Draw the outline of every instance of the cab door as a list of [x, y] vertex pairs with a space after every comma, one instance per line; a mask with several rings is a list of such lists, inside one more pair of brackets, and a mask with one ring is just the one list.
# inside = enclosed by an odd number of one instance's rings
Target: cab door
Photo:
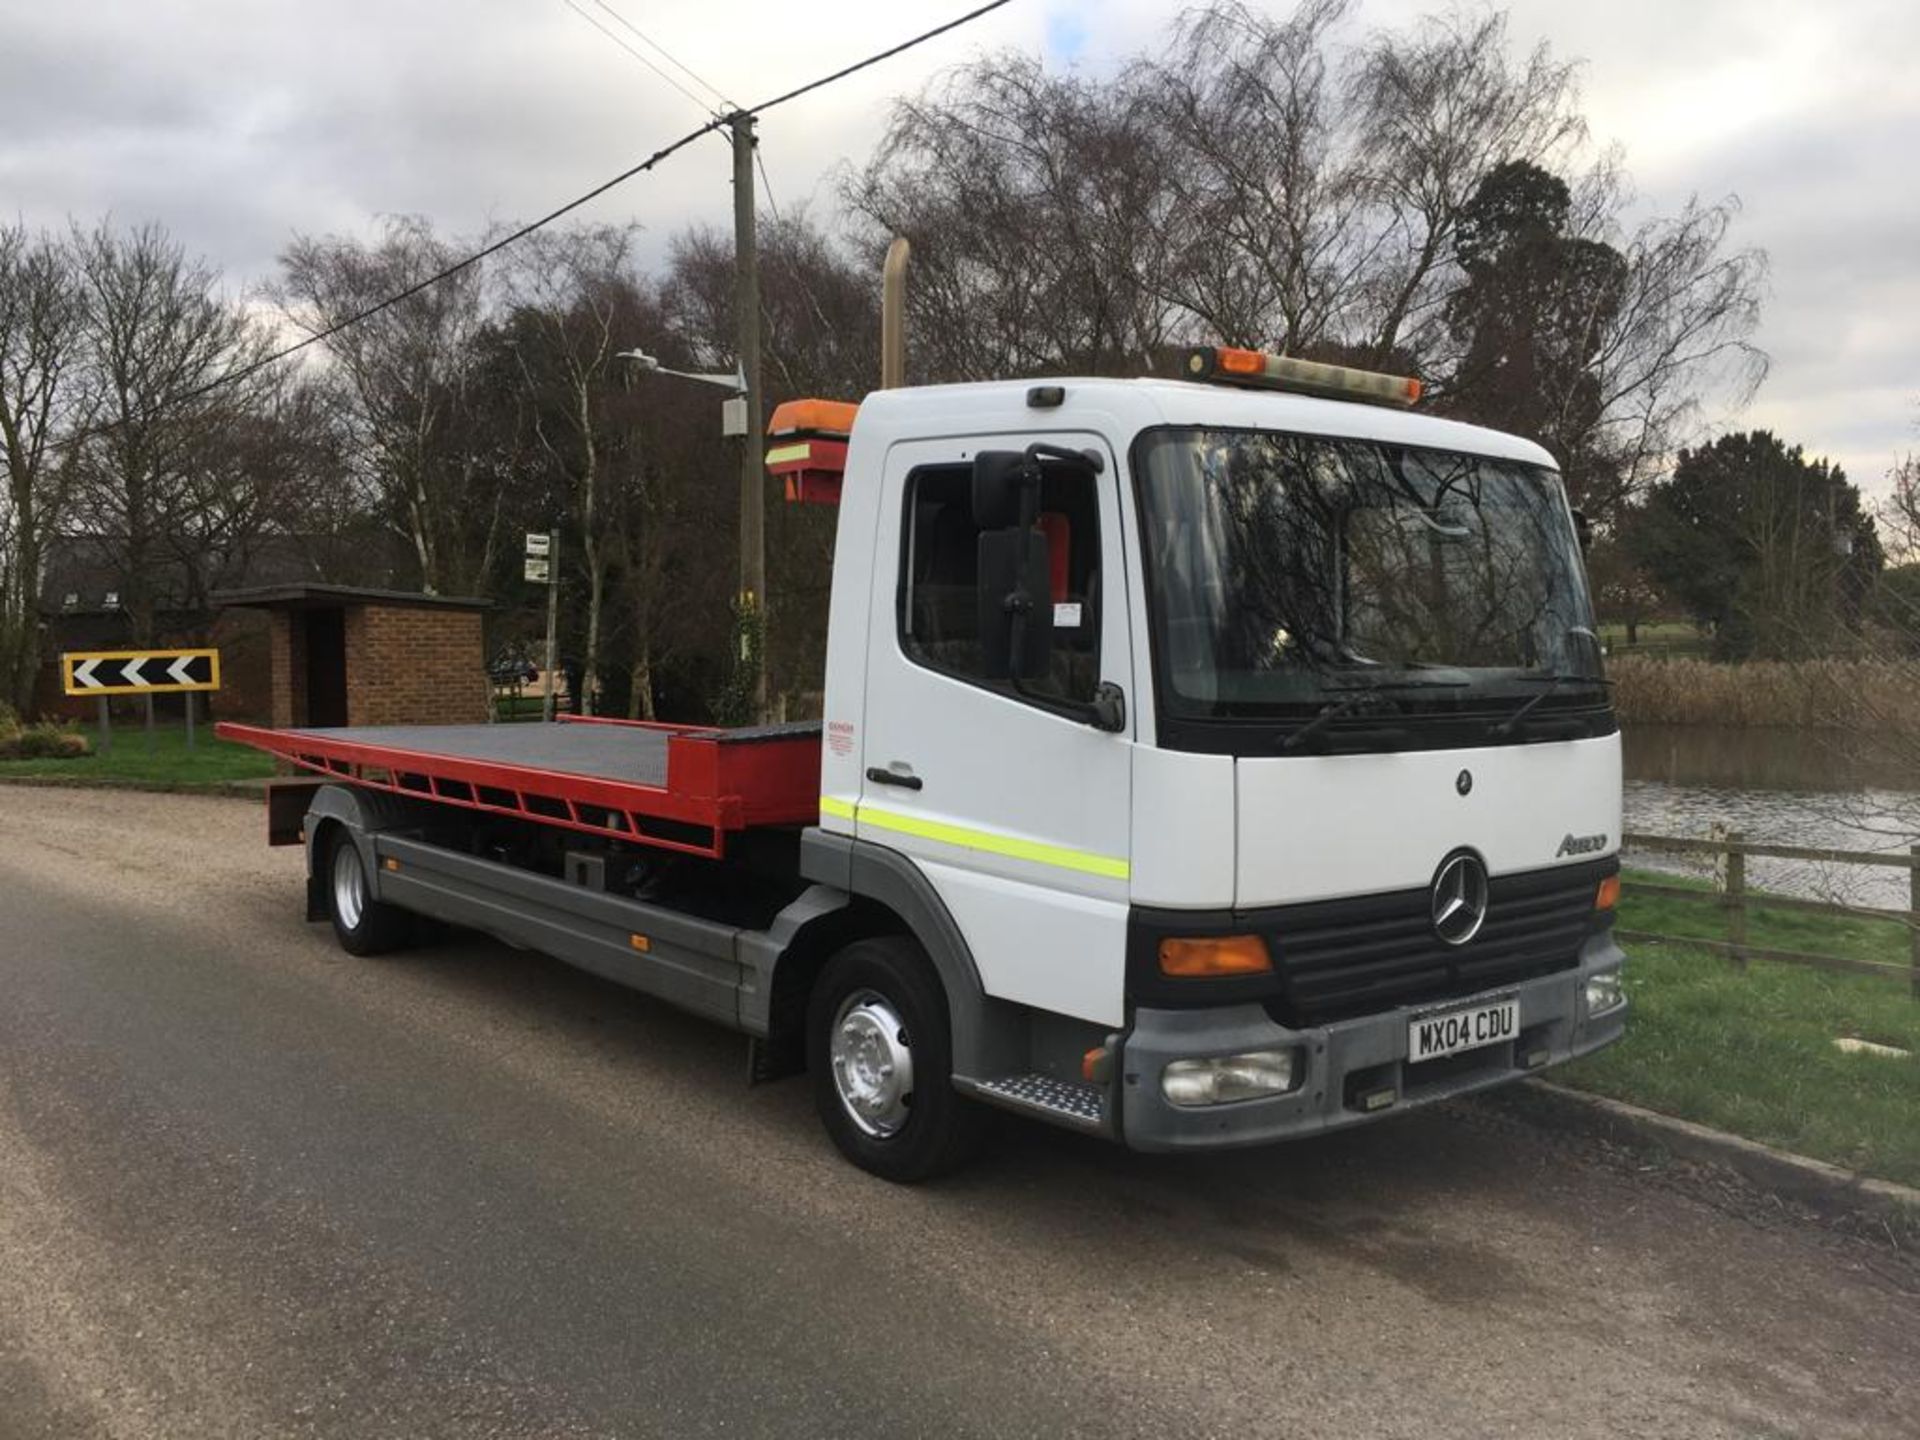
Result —
[[[858, 837], [912, 857], [943, 899], [966, 939], [988, 994], [1105, 1024], [1122, 1024], [1129, 871], [1132, 684], [1117, 464], [1098, 435], [1055, 433], [899, 444], [887, 456], [875, 554], [864, 721], [864, 775], [854, 824]], [[1101, 474], [1050, 473], [1042, 485], [1040, 531], [1048, 538], [1049, 592], [1035, 614], [1052, 627], [1052, 673], [1019, 687], [983, 674], [976, 582], [979, 532], [971, 511], [971, 461], [981, 449], [1019, 449], [1039, 439], [1101, 454]], [[1119, 734], [1097, 729], [1073, 709], [1103, 681], [1119, 687], [1129, 700], [1128, 722]]]

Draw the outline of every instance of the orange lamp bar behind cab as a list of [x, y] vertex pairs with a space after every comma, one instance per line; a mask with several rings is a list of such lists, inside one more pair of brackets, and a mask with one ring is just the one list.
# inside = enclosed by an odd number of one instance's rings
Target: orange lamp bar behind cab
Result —
[[815, 399], [787, 401], [776, 407], [768, 425], [769, 444], [765, 456], [768, 472], [782, 479], [785, 498], [790, 502], [837, 503], [840, 498], [848, 441], [858, 407], [855, 403]]
[[1225, 977], [1266, 973], [1272, 971], [1272, 961], [1265, 943], [1258, 935], [1236, 935], [1215, 937], [1162, 939], [1158, 947], [1159, 968], [1167, 976], [1185, 978]]
[[1305, 360], [1254, 350], [1230, 347], [1197, 347], [1188, 353], [1185, 370], [1191, 379], [1297, 392], [1332, 398], [1411, 407], [1420, 399], [1423, 386], [1418, 379]]

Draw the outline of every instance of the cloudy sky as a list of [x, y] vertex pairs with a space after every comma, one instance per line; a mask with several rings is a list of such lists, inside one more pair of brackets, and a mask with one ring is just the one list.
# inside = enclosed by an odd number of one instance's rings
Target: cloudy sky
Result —
[[[0, 213], [53, 224], [66, 216], [158, 219], [225, 270], [237, 291], [264, 280], [294, 232], [365, 232], [377, 213], [421, 212], [452, 233], [541, 212], [614, 173], [703, 118], [700, 108], [558, 0], [91, 0], [0, 0]], [[1876, 489], [1894, 456], [1920, 443], [1920, 84], [1920, 4], [1899, 0], [1510, 0], [1514, 40], [1583, 60], [1585, 105], [1597, 142], [1622, 144], [1646, 208], [1674, 209], [1690, 195], [1737, 195], [1745, 208], [1735, 237], [1771, 252], [1771, 292], [1760, 337], [1774, 368], [1753, 404], [1716, 422], [1772, 426]], [[974, 25], [769, 116], [762, 140], [774, 202], [830, 218], [836, 169], [866, 155], [880, 131], [888, 98], [983, 50], [1014, 46], [1099, 75], [1153, 41], [1179, 6], [1164, 0], [1017, 0]], [[966, 0], [604, 0], [733, 101], [751, 103], [971, 7]], [[729, 222], [726, 147], [712, 139], [599, 202], [591, 215], [641, 221], [655, 247], [687, 222]], [[1414, 0], [1359, 0], [1355, 27], [1398, 26], [1437, 7]], [[639, 46], [594, 0], [577, 0], [610, 31]]]

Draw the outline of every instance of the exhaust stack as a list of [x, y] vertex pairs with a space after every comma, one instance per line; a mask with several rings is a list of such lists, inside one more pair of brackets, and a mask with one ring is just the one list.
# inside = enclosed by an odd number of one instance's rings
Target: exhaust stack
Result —
[[906, 237], [896, 236], [890, 244], [883, 267], [881, 362], [880, 389], [900, 388], [905, 385], [906, 338], [905, 333], [905, 274], [911, 246]]

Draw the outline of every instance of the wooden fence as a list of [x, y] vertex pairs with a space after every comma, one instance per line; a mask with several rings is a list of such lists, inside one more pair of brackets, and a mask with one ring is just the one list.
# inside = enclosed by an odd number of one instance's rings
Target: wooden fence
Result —
[[[1725, 913], [1727, 939], [1715, 940], [1626, 929], [1617, 932], [1621, 939], [1667, 942], [1723, 953], [1742, 969], [1751, 958], [1828, 969], [1908, 978], [1913, 995], [1920, 999], [1920, 845], [1910, 846], [1908, 853], [1846, 851], [1746, 841], [1738, 831], [1719, 839], [1629, 833], [1622, 836], [1623, 848], [1725, 857], [1725, 882], [1722, 888], [1707, 890], [1633, 880], [1626, 882], [1628, 892], [1717, 906]], [[1886, 919], [1909, 927], [1910, 959], [1904, 964], [1753, 946], [1746, 941], [1750, 910], [1770, 909], [1855, 918]], [[1909, 873], [1909, 902], [1907, 910], [1869, 907], [1751, 891], [1746, 882], [1746, 863], [1751, 856], [1834, 864], [1859, 865], [1904, 869]]]
[[1712, 655], [1711, 642], [1706, 636], [1695, 639], [1671, 640], [1652, 640], [1629, 644], [1623, 640], [1606, 644], [1604, 652], [1608, 659], [1636, 657], [1658, 660], [1681, 659], [1707, 659]]

